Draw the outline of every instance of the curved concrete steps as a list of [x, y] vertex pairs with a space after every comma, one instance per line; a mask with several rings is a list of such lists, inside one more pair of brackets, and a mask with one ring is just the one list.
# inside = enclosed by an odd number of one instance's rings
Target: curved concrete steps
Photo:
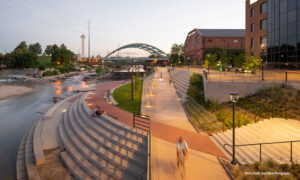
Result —
[[85, 96], [71, 104], [68, 110], [64, 115], [63, 121], [59, 127], [59, 133], [62, 146], [67, 151], [61, 152], [61, 157], [64, 162], [72, 174], [78, 179], [147, 179], [147, 149], [148, 151], [147, 133], [117, 123], [107, 118], [96, 118], [91, 116], [91, 112], [85, 104], [84, 98], [87, 96]]

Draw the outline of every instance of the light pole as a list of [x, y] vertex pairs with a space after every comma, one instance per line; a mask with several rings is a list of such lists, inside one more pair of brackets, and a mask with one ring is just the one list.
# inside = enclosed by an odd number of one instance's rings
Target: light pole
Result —
[[132, 57], [131, 64], [132, 69], [131, 76], [131, 99], [133, 102], [134, 97], [133, 92], [133, 59]]
[[[265, 44], [261, 44], [262, 54], [262, 58], [264, 61], [264, 54]], [[262, 81], [264, 81], [264, 70], [263, 61], [262, 64]]]
[[236, 104], [239, 98], [239, 94], [234, 92], [233, 92], [229, 94], [231, 102], [232, 102], [233, 114], [232, 129], [232, 159], [231, 164], [235, 165], [236, 164], [235, 151], [235, 102]]

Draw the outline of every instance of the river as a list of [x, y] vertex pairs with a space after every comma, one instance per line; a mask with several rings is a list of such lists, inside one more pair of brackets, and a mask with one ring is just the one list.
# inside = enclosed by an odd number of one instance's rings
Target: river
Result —
[[[53, 96], [57, 96], [65, 98], [73, 94], [73, 90], [78, 88], [89, 87], [81, 80], [81, 76], [75, 76], [64, 81], [58, 81], [53, 83], [33, 84], [25, 84], [27, 85], [36, 89], [36, 90], [30, 93], [0, 101], [0, 179], [9, 180], [16, 179], [16, 161], [18, 148], [23, 136], [28, 128], [30, 128], [33, 122], [37, 119], [42, 117], [44, 115], [40, 113], [43, 112], [53, 104]], [[14, 82], [1, 80], [0, 83], [16, 83]]]

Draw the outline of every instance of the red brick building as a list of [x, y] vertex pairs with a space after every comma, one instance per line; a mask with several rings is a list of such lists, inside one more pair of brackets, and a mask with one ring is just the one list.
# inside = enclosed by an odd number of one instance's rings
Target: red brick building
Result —
[[250, 50], [253, 52], [255, 57], [262, 55], [262, 53], [266, 54], [267, 50], [267, 24], [268, 26], [267, 17], [268, 16], [267, 9], [267, 0], [259, 0], [251, 4], [250, 0], [246, 0], [246, 51], [249, 55]]
[[190, 60], [189, 61], [193, 62], [195, 59], [199, 65], [200, 64], [204, 63], [205, 51], [212, 48], [235, 49], [245, 49], [245, 30], [243, 29], [194, 29], [188, 33], [184, 46], [184, 51], [185, 57]]

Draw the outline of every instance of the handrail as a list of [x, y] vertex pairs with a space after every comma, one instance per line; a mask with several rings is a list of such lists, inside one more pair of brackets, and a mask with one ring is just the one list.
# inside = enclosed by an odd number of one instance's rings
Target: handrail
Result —
[[[237, 146], [250, 146], [259, 145], [260, 147], [260, 163], [262, 160], [262, 154], [261, 156], [262, 152], [261, 154], [262, 150], [262, 145], [269, 144], [275, 144], [290, 143], [290, 162], [293, 162], [293, 154], [292, 156], [293, 145], [292, 147], [293, 142], [300, 142], [300, 140], [295, 140], [291, 141], [286, 141], [270, 142], [258, 143], [246, 144], [234, 145]], [[231, 144], [225, 143], [223, 146], [226, 151], [226, 146], [232, 146]]]
[[[146, 179], [150, 180], [152, 179], [151, 176], [151, 122], [150, 117], [146, 115], [136, 114], [133, 113], [133, 128], [137, 128], [146, 131], [148, 131], [148, 156], [147, 160], [148, 166], [147, 170], [144, 171], [141, 175], [141, 177], [147, 171], [148, 178]], [[142, 127], [146, 128], [148, 128], [148, 130], [146, 130], [142, 128]], [[135, 118], [137, 117], [142, 119], [143, 120], [137, 119]], [[143, 126], [141, 127], [139, 126]], [[143, 121], [144, 120], [146, 121]], [[145, 124], [142, 124], [143, 123]]]

